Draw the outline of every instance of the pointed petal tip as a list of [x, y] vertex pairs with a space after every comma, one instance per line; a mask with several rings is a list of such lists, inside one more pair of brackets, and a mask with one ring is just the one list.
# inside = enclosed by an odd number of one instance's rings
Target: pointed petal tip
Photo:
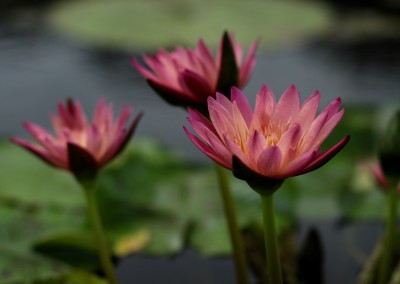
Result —
[[135, 68], [137, 64], [138, 65], [139, 64], [137, 59], [133, 56], [132, 56], [130, 60], [131, 64], [135, 66]]
[[21, 144], [27, 143], [29, 143], [20, 138], [16, 137], [12, 137], [8, 139], [11, 142], [17, 144], [21, 146], [24, 146]]
[[265, 93], [270, 91], [270, 89], [266, 83], [263, 83], [260, 88], [259, 93]]
[[350, 135], [347, 135], [335, 145], [330, 148], [324, 152], [318, 157], [302, 172], [299, 174], [302, 174], [313, 171], [321, 167], [329, 161], [341, 151], [346, 145], [350, 140]]
[[237, 86], [231, 86], [231, 94], [235, 92], [240, 92], [241, 93], [240, 87], [239, 89]]

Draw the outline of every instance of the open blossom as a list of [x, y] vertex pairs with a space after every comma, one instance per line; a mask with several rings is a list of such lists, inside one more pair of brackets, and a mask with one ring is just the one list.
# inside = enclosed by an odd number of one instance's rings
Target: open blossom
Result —
[[54, 130], [55, 134], [53, 135], [37, 125], [29, 122], [23, 124], [26, 130], [35, 138], [38, 143], [32, 143], [19, 138], [12, 138], [11, 141], [27, 149], [51, 165], [73, 172], [76, 176], [89, 175], [94, 176], [100, 168], [116, 156], [124, 147], [133, 133], [140, 119], [141, 115], [137, 115], [129, 127], [125, 127], [132, 111], [132, 107], [124, 107], [119, 117], [115, 121], [113, 118], [113, 110], [112, 105], [107, 105], [104, 99], [100, 100], [94, 112], [92, 123], [88, 122], [87, 118], [83, 111], [80, 102], [69, 99], [65, 105], [60, 102], [58, 105], [58, 116], [51, 113], [50, 117]]
[[324, 164], [339, 152], [349, 140], [349, 136], [345, 137], [334, 146], [325, 151], [320, 150], [322, 144], [343, 116], [344, 110], [339, 110], [341, 102], [340, 97], [328, 105], [320, 114], [316, 116], [319, 105], [320, 97], [319, 92], [314, 92], [301, 106], [299, 93], [294, 85], [290, 86], [283, 94], [278, 103], [270, 90], [264, 84], [257, 95], [254, 112], [247, 99], [238, 88], [232, 88], [230, 100], [221, 94], [217, 94], [215, 98], [210, 97], [208, 100], [209, 120], [195, 110], [189, 109], [189, 122], [200, 138], [194, 135], [185, 128], [186, 133], [194, 144], [211, 159], [227, 169], [233, 169], [235, 176], [247, 180], [249, 171], [252, 177], [281, 180], [317, 169]]
[[225, 32], [220, 42], [216, 57], [214, 57], [211, 51], [205, 44], [202, 39], [199, 40], [196, 48], [192, 50], [178, 47], [172, 52], [168, 52], [162, 49], [152, 57], [144, 55], [143, 58], [148, 68], [141, 66], [134, 57], [131, 61], [135, 67], [147, 80], [150, 86], [164, 99], [171, 104], [185, 107], [190, 106], [197, 108], [206, 108], [207, 99], [210, 95], [214, 97], [217, 91], [225, 94], [229, 92], [231, 86], [244, 87], [248, 81], [255, 65], [255, 60], [254, 56], [257, 48], [258, 42], [252, 44], [246, 57], [242, 59], [242, 46], [235, 42], [233, 35]]

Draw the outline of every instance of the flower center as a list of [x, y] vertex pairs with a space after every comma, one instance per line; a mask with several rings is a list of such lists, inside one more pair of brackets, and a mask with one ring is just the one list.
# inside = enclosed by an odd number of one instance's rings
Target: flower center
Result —
[[283, 125], [279, 125], [269, 124], [267, 127], [262, 130], [262, 132], [265, 138], [266, 142], [269, 146], [276, 146], [279, 142], [283, 134], [284, 133], [288, 130], [289, 126], [288, 124]]

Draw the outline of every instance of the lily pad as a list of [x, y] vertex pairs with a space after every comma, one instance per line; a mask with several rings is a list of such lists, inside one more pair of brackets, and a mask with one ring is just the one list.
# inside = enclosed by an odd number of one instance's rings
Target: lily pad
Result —
[[265, 1], [191, 0], [149, 1], [141, 0], [137, 1], [119, 0], [112, 1], [102, 0], [73, 1], [63, 2], [52, 11], [51, 19], [56, 29], [75, 38], [99, 45], [130, 50], [147, 49], [155, 50], [160, 47], [171, 47], [177, 44], [192, 45], [201, 37], [205, 38], [211, 46], [216, 47], [219, 39], [224, 30], [235, 32], [237, 38], [247, 46], [258, 37], [264, 38], [262, 44], [267, 47], [278, 46], [309, 35], [318, 33], [326, 29], [329, 23], [329, 12], [327, 8], [317, 3], [312, 2], [282, 1]]

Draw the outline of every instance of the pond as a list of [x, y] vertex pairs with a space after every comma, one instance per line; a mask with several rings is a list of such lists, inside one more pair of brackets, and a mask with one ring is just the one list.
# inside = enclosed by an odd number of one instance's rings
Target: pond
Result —
[[[182, 130], [182, 126], [187, 124], [185, 111], [170, 107], [151, 91], [143, 79], [130, 64], [130, 56], [140, 56], [140, 51], [127, 53], [92, 46], [66, 39], [50, 30], [39, 14], [29, 24], [15, 19], [0, 23], [0, 80], [2, 103], [0, 107], [0, 134], [2, 138], [24, 134], [21, 122], [26, 119], [48, 127], [48, 115], [54, 108], [55, 103], [68, 97], [79, 98], [88, 110], [101, 97], [106, 97], [118, 107], [124, 104], [134, 104], [136, 111], [143, 110], [146, 114], [139, 127], [135, 137], [152, 137], [168, 148], [178, 152], [190, 160], [204, 163], [206, 160], [199, 151], [195, 151]], [[323, 97], [321, 105], [325, 105], [338, 96], [342, 97], [345, 107], [383, 107], [394, 102], [399, 102], [400, 79], [400, 41], [380, 42], [342, 43], [319, 38], [276, 50], [259, 51], [257, 65], [252, 78], [245, 90], [253, 102], [257, 90], [262, 83], [266, 83], [277, 95], [293, 82], [299, 88], [303, 99], [317, 89], [321, 91]], [[327, 221], [308, 219], [299, 221], [298, 227], [299, 241], [303, 240], [308, 229], [314, 226], [320, 231], [324, 248], [324, 272], [325, 284], [354, 283], [362, 262], [371, 250], [383, 229], [381, 222], [360, 222], [342, 225], [337, 220]], [[172, 260], [135, 255], [126, 258], [118, 265], [118, 274], [122, 279], [121, 284], [131, 283], [131, 277], [140, 283], [235, 283], [231, 259], [227, 257], [205, 259], [191, 249], [187, 249]]]

